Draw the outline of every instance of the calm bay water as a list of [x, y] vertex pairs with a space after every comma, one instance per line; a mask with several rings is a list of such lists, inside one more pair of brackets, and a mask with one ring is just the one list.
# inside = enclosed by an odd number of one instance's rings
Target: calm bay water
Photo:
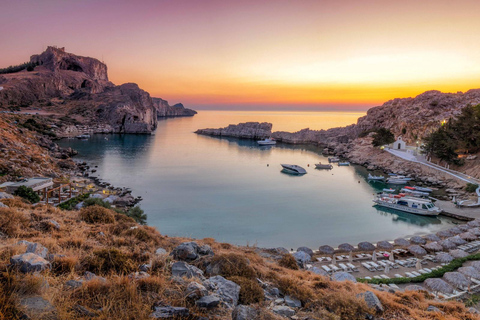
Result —
[[[361, 241], [392, 240], [397, 237], [434, 232], [452, 225], [451, 220], [443, 218], [429, 218], [403, 213], [372, 208], [373, 193], [378, 190], [366, 181], [367, 170], [358, 166], [344, 167], [334, 166], [333, 170], [314, 170], [314, 163], [327, 161], [319, 149], [311, 146], [293, 146], [280, 143], [273, 147], [258, 147], [255, 141], [209, 137], [193, 134], [196, 129], [209, 127], [215, 128], [247, 121], [267, 121], [273, 123], [273, 130], [295, 131], [303, 128], [322, 129], [354, 123], [361, 114], [355, 113], [313, 112], [250, 112], [202, 111], [194, 117], [160, 120], [155, 135], [94, 135], [89, 141], [63, 140], [58, 144], [76, 149], [81, 153], [77, 158], [98, 166], [98, 176], [116, 186], [132, 187], [134, 196], [143, 196], [141, 206], [148, 215], [148, 224], [157, 227], [161, 233], [171, 236], [188, 236], [196, 238], [213, 237], [219, 241], [245, 245], [298, 247], [304, 245], [314, 248], [324, 244], [337, 245], [343, 242], [357, 243]], [[298, 164], [306, 168], [308, 173], [303, 176], [294, 176], [282, 173], [280, 163]]]

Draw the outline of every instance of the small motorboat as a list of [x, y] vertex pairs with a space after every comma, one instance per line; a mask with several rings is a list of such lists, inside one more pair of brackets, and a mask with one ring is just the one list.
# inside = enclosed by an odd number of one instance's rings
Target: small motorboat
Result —
[[425, 192], [429, 193], [433, 191], [432, 189], [424, 187], [417, 186], [413, 186], [413, 187], [416, 191]]
[[377, 181], [382, 181], [386, 178], [383, 176], [377, 176], [371, 175], [369, 172], [368, 176], [368, 180]]
[[335, 163], [340, 161], [341, 160], [337, 157], [329, 157], [328, 159], [329, 163]]
[[276, 144], [276, 140], [272, 138], [268, 138], [266, 139], [257, 141], [257, 144], [261, 146], [270, 145], [274, 145]]
[[331, 169], [334, 167], [330, 164], [323, 164], [320, 162], [317, 164], [315, 164], [316, 169]]
[[83, 140], [85, 140], [91, 137], [90, 136], [89, 134], [84, 134], [76, 136], [76, 138]]
[[285, 164], [281, 164], [285, 172], [295, 174], [302, 175], [307, 173], [305, 169], [297, 165]]
[[384, 187], [383, 192], [387, 193], [391, 193], [396, 192], [396, 189], [388, 188], [390, 189], [385, 188]]
[[407, 184], [409, 180], [407, 180], [400, 178], [393, 178], [393, 177], [388, 179], [385, 181], [389, 184]]
[[344, 162], [338, 162], [338, 166], [349, 166], [350, 164], [350, 162], [346, 161]]
[[405, 187], [400, 190], [401, 192], [411, 196], [418, 197], [424, 197], [429, 196], [429, 193], [427, 192], [422, 192], [414, 189], [410, 187]]

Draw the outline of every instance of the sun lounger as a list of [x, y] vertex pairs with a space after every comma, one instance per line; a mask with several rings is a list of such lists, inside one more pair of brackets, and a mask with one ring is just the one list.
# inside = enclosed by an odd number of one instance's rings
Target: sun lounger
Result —
[[368, 264], [364, 262], [363, 264], [362, 262], [362, 266], [368, 270], [372, 272], [375, 271], [375, 268], [372, 267]]
[[330, 257], [326, 257], [326, 261], [331, 262], [332, 260]]
[[334, 271], [332, 272], [337, 272], [342, 270], [336, 266], [332, 264], [330, 264], [329, 267], [330, 268]]
[[376, 263], [383, 267], [386, 267], [387, 266], [386, 262], [382, 261], [377, 261]]
[[375, 269], [379, 271], [383, 271], [384, 268], [376, 263], [372, 261], [373, 262], [368, 263], [375, 268]]
[[390, 277], [384, 274], [383, 274], [379, 276], [382, 278], [385, 279], [390, 279]]
[[399, 274], [395, 274], [395, 276], [394, 274], [395, 278], [402, 278], [405, 277]]
[[400, 289], [396, 284], [388, 284], [389, 287], [394, 289], [398, 289], [396, 290]]
[[364, 256], [368, 258], [372, 258], [372, 255], [370, 254], [364, 254]]
[[470, 278], [472, 279], [470, 280], [476, 284], [480, 284], [480, 280], [474, 278]]
[[431, 273], [432, 271], [432, 270], [428, 268], [427, 268], [422, 269], [428, 272], [426, 273]]
[[355, 272], [359, 272], [358, 268], [354, 265], [350, 263], [347, 263], [347, 266], [353, 270]]
[[365, 257], [361, 254], [357, 254], [356, 257], [359, 258], [363, 258]]
[[332, 271], [328, 266], [324, 265], [320, 267], [328, 273], [331, 274], [332, 272]]
[[339, 264], [339, 266], [344, 270], [342, 271], [348, 272], [352, 272], [352, 270], [344, 264], [342, 263]]
[[383, 279], [381, 277], [377, 275], [377, 276], [372, 277], [375, 279]]
[[364, 279], [372, 280], [372, 278], [368, 276], [364, 277]]
[[405, 273], [406, 277], [411, 278], [415, 277], [412, 273], [408, 272]]
[[418, 270], [418, 273], [422, 274], [426, 274], [429, 273], [429, 272], [423, 269]]
[[411, 273], [416, 276], [421, 276], [421, 274], [420, 273], [416, 271], [412, 271]]

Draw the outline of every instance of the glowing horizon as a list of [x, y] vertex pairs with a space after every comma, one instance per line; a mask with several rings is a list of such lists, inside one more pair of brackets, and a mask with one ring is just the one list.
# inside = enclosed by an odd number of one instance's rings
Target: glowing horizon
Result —
[[2, 28], [0, 38], [4, 44], [0, 58], [0, 67], [22, 63], [31, 55], [39, 53], [49, 45], [66, 46], [66, 51], [103, 60], [108, 66], [110, 80], [116, 84], [134, 82], [153, 96], [165, 99], [172, 103], [182, 102], [188, 107], [200, 109], [331, 110], [365, 110], [394, 98], [412, 97], [429, 90], [456, 92], [480, 87], [480, 46], [475, 32], [480, 29], [480, 2], [473, 0], [453, 1], [443, 0], [418, 2], [411, 0], [401, 2], [376, 0], [356, 1], [295, 1], [279, 0], [274, 2], [209, 0], [203, 1], [160, 1], [148, 0], [139, 2], [106, 0], [73, 2], [58, 0], [32, 1], [6, 1], [0, 13]]

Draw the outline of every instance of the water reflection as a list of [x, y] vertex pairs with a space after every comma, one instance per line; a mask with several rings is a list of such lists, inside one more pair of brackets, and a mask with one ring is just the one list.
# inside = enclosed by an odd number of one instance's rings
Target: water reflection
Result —
[[432, 217], [422, 216], [387, 208], [376, 206], [374, 206], [378, 214], [380, 214], [384, 216], [391, 217], [393, 222], [398, 223], [412, 224], [417, 225], [423, 227], [430, 225], [442, 224], [441, 220], [436, 217]]

